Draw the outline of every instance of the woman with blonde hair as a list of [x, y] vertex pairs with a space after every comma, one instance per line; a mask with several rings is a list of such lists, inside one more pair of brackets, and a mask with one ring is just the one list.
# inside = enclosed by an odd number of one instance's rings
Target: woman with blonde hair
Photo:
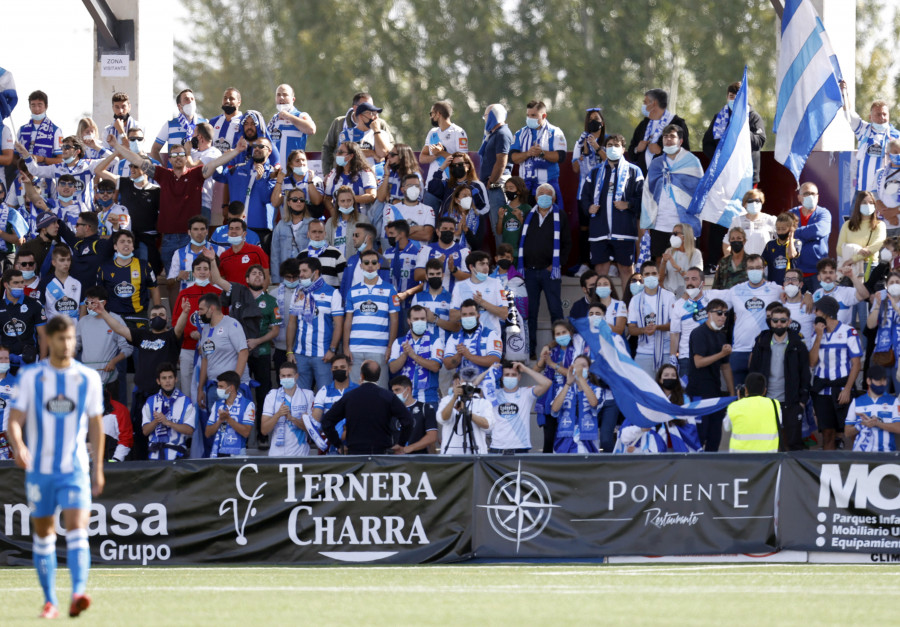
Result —
[[84, 143], [84, 159], [93, 159], [100, 158], [100, 151], [90, 146], [90, 144], [95, 141], [97, 145], [102, 145], [106, 138], [101, 137], [99, 128], [92, 118], [86, 117], [79, 120], [75, 136]]
[[674, 293], [677, 298], [683, 294], [685, 288], [684, 273], [692, 267], [703, 268], [703, 262], [702, 253], [695, 247], [695, 238], [692, 227], [687, 224], [679, 223], [674, 226], [670, 242], [671, 247], [662, 255], [659, 266], [659, 274], [664, 288]]
[[[739, 227], [744, 231], [746, 238], [744, 246], [745, 255], [762, 254], [768, 242], [774, 239], [776, 229], [775, 225], [776, 217], [770, 214], [763, 213], [762, 209], [765, 202], [765, 197], [762, 191], [758, 189], [751, 189], [743, 196], [742, 205], [746, 213], [735, 217], [729, 229]], [[729, 240], [729, 235], [727, 232], [722, 244], [724, 256], [732, 253]]]

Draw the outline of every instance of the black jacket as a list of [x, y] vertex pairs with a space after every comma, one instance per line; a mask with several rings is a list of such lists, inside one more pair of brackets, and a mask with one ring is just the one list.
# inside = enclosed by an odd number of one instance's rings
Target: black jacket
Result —
[[[753, 179], [754, 184], [759, 182], [760, 160], [760, 152], [766, 141], [765, 126], [761, 117], [751, 106], [748, 112], [751, 147], [751, 154], [754, 172]], [[720, 141], [713, 138], [713, 126], [715, 122], [715, 117], [714, 115], [703, 138], [703, 152], [711, 160]]]
[[399, 441], [404, 442], [408, 441], [413, 421], [408, 409], [398, 397], [389, 390], [380, 388], [377, 383], [365, 383], [349, 391], [329, 409], [322, 419], [323, 432], [330, 442], [341, 442], [335, 426], [346, 417], [346, 443], [349, 454], [383, 454], [394, 445], [393, 429], [394, 418], [400, 423], [401, 428]]
[[[646, 177], [647, 171], [647, 166], [645, 162], [645, 151], [636, 151], [637, 145], [643, 140], [646, 129], [650, 121], [646, 116], [638, 125], [635, 130], [627, 152], [629, 161], [637, 165]], [[686, 150], [690, 151], [690, 144], [688, 128], [683, 118], [675, 115], [670, 123], [680, 126], [683, 130], [683, 140], [682, 147]], [[656, 143], [662, 147], [662, 137]]]
[[[785, 404], [805, 404], [809, 398], [811, 379], [808, 350], [800, 335], [796, 331], [788, 330], [788, 345], [785, 352], [784, 376], [785, 398]], [[772, 330], [766, 330], [759, 335], [751, 352], [748, 371], [763, 374], [768, 379], [770, 372], [772, 353], [771, 343], [772, 339]]]
[[[537, 268], [542, 269], [548, 268], [552, 265], [554, 244], [554, 227], [553, 208], [549, 211], [541, 226], [539, 218], [539, 209], [535, 207], [532, 211], [533, 216], [530, 221], [523, 245], [524, 249], [523, 261], [525, 269]], [[560, 219], [560, 235], [559, 240], [561, 269], [564, 268], [572, 247], [572, 241], [566, 213], [561, 208], [557, 208]]]
[[[601, 172], [600, 165], [592, 169], [582, 189], [582, 194], [579, 204], [580, 214], [589, 227], [589, 238], [600, 237], [612, 235], [638, 237], [638, 222], [641, 211], [643, 180], [637, 180], [637, 176], [631, 176], [626, 184], [622, 199], [629, 203], [629, 208], [623, 211], [614, 209], [612, 213], [612, 224], [608, 224], [606, 208], [606, 201], [610, 183], [614, 186], [616, 181], [610, 166], [606, 165]], [[598, 213], [591, 216], [588, 209], [593, 205], [597, 185], [601, 185], [599, 197], [601, 209]]]

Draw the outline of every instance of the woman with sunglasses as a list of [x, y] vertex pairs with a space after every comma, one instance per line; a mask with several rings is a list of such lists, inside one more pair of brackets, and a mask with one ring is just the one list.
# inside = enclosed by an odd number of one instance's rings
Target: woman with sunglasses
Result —
[[276, 224], [272, 236], [271, 245], [270, 264], [272, 283], [276, 284], [281, 282], [279, 271], [282, 262], [287, 259], [296, 257], [299, 253], [306, 250], [309, 244], [308, 231], [308, 225], [313, 218], [309, 215], [307, 198], [303, 186], [292, 188], [285, 193], [286, 217]]
[[[315, 211], [315, 207], [321, 210], [321, 205], [323, 201], [323, 181], [308, 168], [307, 156], [304, 150], [297, 149], [292, 151], [287, 157], [287, 168], [279, 170], [276, 179], [276, 183], [271, 196], [271, 204], [277, 209], [283, 206], [287, 209], [285, 201], [292, 190], [297, 189], [303, 192], [304, 198], [308, 200], [309, 206], [305, 208], [310, 214], [319, 217], [322, 213]], [[289, 219], [288, 211], [282, 211], [282, 220]]]

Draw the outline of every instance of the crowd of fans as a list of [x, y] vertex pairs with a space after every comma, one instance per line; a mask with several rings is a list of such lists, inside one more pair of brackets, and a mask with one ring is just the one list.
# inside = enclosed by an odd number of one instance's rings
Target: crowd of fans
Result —
[[[349, 415], [335, 426], [328, 418], [333, 405], [363, 382], [391, 389], [413, 418], [389, 429], [394, 453], [514, 453], [531, 451], [530, 415], [536, 411], [545, 453], [641, 452], [802, 449], [813, 444], [828, 449], [895, 450], [893, 433], [900, 430], [896, 352], [900, 333], [900, 133], [889, 124], [889, 105], [875, 101], [866, 121], [844, 108], [858, 141], [853, 211], [840, 228], [837, 250], [829, 250], [833, 213], [820, 205], [815, 184], [800, 185], [797, 207], [776, 216], [764, 212], [765, 196], [754, 184], [728, 228], [718, 215], [692, 212], [690, 200], [703, 172], [684, 120], [671, 111], [665, 90], [647, 90], [632, 139], [606, 125], [601, 107], [588, 107], [571, 154], [564, 131], [550, 123], [544, 102], [527, 102], [522, 129], [512, 130], [503, 104], [488, 105], [477, 161], [470, 156], [467, 132], [454, 123], [450, 101], [434, 102], [422, 149], [396, 142], [369, 93], [356, 93], [347, 112], [331, 121], [321, 148], [321, 177], [304, 152], [318, 125], [296, 106], [293, 88], [279, 85], [271, 118], [243, 106], [238, 89], [224, 90], [220, 116], [201, 118], [190, 89], [176, 95], [178, 115], [164, 123], [154, 140], [131, 114], [128, 94], [114, 93], [108, 126], [87, 118], [68, 136], [48, 117], [48, 95], [38, 90], [28, 96], [31, 119], [16, 131], [3, 125], [0, 161], [14, 176], [0, 188], [0, 245], [4, 266], [0, 312], [0, 391], [6, 418], [17, 369], [47, 356], [43, 325], [54, 315], [77, 318], [78, 359], [100, 372], [106, 391], [106, 428], [115, 460], [241, 455], [256, 448], [284, 456], [340, 453], [366, 416]], [[622, 421], [612, 389], [593, 372], [583, 333], [597, 333], [605, 323], [617, 343], [675, 404], [739, 394], [729, 411], [642, 428]], [[711, 156], [728, 125], [739, 84], [733, 84], [703, 138], [703, 151]], [[565, 314], [560, 291], [564, 273], [577, 275], [584, 294]], [[756, 184], [765, 125], [752, 108], [749, 115]], [[572, 200], [564, 202], [559, 170], [568, 159], [579, 180]], [[538, 346], [541, 294], [549, 312], [551, 342]], [[129, 360], [134, 366], [134, 387], [125, 386]], [[580, 268], [565, 267], [573, 248]]]

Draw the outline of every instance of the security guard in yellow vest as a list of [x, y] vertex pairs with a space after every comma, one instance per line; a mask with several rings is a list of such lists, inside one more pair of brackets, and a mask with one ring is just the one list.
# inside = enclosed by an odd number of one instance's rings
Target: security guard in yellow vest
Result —
[[765, 376], [759, 373], [751, 373], [746, 378], [744, 387], [738, 391], [739, 400], [729, 405], [723, 425], [723, 434], [719, 452], [777, 452], [779, 448], [779, 427], [781, 423], [781, 409], [779, 403], [765, 397], [767, 387]]

